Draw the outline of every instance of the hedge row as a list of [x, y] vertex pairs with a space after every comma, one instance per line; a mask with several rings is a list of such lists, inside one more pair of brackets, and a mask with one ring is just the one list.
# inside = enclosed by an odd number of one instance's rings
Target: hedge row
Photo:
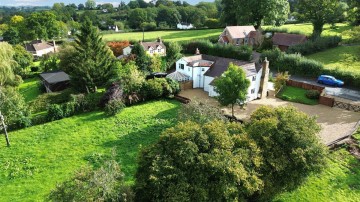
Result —
[[249, 46], [240, 46], [224, 45], [216, 43], [216, 44], [211, 43], [209, 40], [201, 40], [199, 41], [194, 41], [182, 43], [183, 51], [184, 54], [195, 54], [197, 48], [198, 48], [201, 54], [213, 55], [214, 56], [229, 58], [247, 61], [250, 61], [252, 58], [252, 48]]
[[288, 71], [290, 74], [316, 77], [322, 74], [332, 75], [333, 76], [344, 81], [346, 85], [349, 85], [355, 87], [360, 87], [360, 74], [356, 74], [352, 72], [349, 72], [338, 69], [325, 69], [323, 64], [315, 60], [305, 58], [299, 54], [288, 54], [281, 52], [278, 48], [273, 50], [268, 50], [263, 52], [261, 57], [263, 60], [266, 56], [270, 63], [270, 69], [279, 72], [283, 72]]
[[294, 53], [300, 53], [303, 55], [307, 55], [322, 51], [327, 49], [337, 47], [342, 39], [340, 36], [333, 36], [329, 37], [318, 37], [318, 38], [314, 40], [310, 40], [302, 44], [294, 45], [289, 47], [287, 51], [287, 53], [291, 54]]

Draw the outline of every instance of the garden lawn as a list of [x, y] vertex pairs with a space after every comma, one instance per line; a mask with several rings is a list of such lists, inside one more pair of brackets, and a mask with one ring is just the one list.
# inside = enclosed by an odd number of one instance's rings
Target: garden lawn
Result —
[[[164, 40], [169, 41], [187, 41], [199, 39], [204, 39], [214, 37], [218, 37], [224, 29], [206, 29], [204, 30], [185, 30], [159, 31], [155, 31], [145, 32], [144, 35], [145, 41], [154, 41], [159, 37], [160, 37]], [[123, 33], [105, 34], [104, 33], [103, 38], [106, 42], [107, 41], [133, 40], [138, 41], [143, 39], [143, 33], [141, 32], [131, 32], [127, 33]]]
[[273, 201], [282, 201], [286, 202], [299, 201], [307, 201], [326, 202], [331, 201], [352, 202], [359, 201], [360, 197], [360, 161], [353, 156], [346, 150], [344, 148], [332, 152], [329, 157], [328, 162], [328, 166], [319, 174], [310, 176], [304, 184], [296, 190], [282, 194]]
[[[324, 30], [322, 34], [322, 36], [326, 36], [341, 35], [343, 39], [348, 39], [349, 37], [350, 36], [342, 35], [342, 32], [349, 30], [354, 26], [344, 23], [336, 23], [336, 28], [334, 29], [332, 29], [330, 24], [328, 24], [324, 25]], [[281, 29], [284, 28], [288, 30], [288, 32], [297, 32], [309, 36], [312, 34], [313, 28], [312, 24], [310, 23], [302, 23], [298, 24], [288, 24], [277, 27]], [[264, 26], [264, 28], [268, 28], [272, 26]]]
[[355, 73], [360, 74], [360, 46], [341, 46], [334, 48], [330, 49], [307, 56], [305, 57], [316, 60], [323, 63], [326, 66], [324, 67], [330, 69], [334, 69], [338, 68], [339, 70], [346, 71], [350, 71]]
[[141, 148], [157, 141], [159, 135], [163, 130], [172, 126], [176, 123], [177, 110], [180, 105], [177, 101], [167, 100], [149, 102], [126, 108], [120, 113], [113, 117], [108, 117], [102, 112], [92, 112], [29, 128], [13, 132], [9, 134], [11, 145], [10, 149], [5, 147], [5, 141], [1, 138], [0, 145], [0, 201], [42, 201], [57, 184], [72, 177], [75, 171], [86, 164], [97, 167], [105, 160], [110, 158], [111, 154], [115, 153], [115, 158], [121, 165], [127, 183], [133, 184], [138, 152]]
[[36, 77], [32, 78], [23, 80], [25, 81], [19, 86], [19, 91], [21, 95], [23, 95], [24, 98], [27, 103], [36, 99], [39, 94], [40, 96], [41, 92], [38, 86], [39, 79]]
[[281, 99], [289, 101], [294, 102], [311, 105], [316, 105], [318, 104], [318, 100], [312, 99], [307, 98], [305, 94], [306, 94], [307, 90], [290, 86], [284, 86], [284, 87], [281, 91], [278, 97]]

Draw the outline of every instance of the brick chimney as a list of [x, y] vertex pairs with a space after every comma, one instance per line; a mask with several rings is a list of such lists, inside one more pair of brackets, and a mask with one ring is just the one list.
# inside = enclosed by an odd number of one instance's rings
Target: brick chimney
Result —
[[267, 94], [268, 85], [269, 73], [269, 62], [266, 57], [262, 64], [262, 74], [260, 83], [259, 94], [260, 95], [259, 98], [264, 99], [262, 98], [266, 98]]
[[197, 47], [196, 50], [195, 54], [197, 55], [200, 55], [200, 51]]
[[162, 43], [162, 41], [160, 37], [158, 37], [157, 42]]

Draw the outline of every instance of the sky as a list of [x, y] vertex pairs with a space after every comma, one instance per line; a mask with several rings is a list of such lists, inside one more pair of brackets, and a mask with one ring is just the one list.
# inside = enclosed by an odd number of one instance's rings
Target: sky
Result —
[[[77, 5], [81, 3], [83, 3], [84, 4], [86, 0], [0, 0], [0, 6], [51, 6], [55, 3], [62, 2], [66, 4], [73, 3], [74, 3]], [[95, 2], [100, 3], [113, 3], [114, 5], [118, 5], [121, 0], [113, 0], [105, 1], [100, 0]], [[196, 4], [201, 1], [211, 2], [214, 0], [187, 0], [188, 3], [192, 4]], [[125, 3], [129, 2], [129, 0], [123, 0]]]

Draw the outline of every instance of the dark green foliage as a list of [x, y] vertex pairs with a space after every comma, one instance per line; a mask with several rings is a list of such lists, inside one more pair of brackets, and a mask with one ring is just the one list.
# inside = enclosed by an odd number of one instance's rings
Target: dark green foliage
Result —
[[141, 43], [136, 43], [131, 51], [131, 53], [136, 55], [136, 57], [135, 61], [137, 66], [141, 71], [146, 72], [149, 70], [149, 66], [151, 65], [151, 60], [150, 56], [147, 55], [142, 45], [139, 44]]
[[320, 93], [318, 90], [308, 90], [306, 93], [306, 97], [310, 99], [319, 99]]
[[15, 45], [13, 48], [15, 53], [13, 57], [16, 62], [17, 62], [18, 66], [19, 67], [15, 69], [15, 74], [22, 75], [25, 73], [27, 67], [28, 67], [32, 64], [33, 60], [33, 55], [27, 51], [26, 51], [24, 47], [20, 45]]
[[180, 59], [182, 55], [181, 52], [182, 47], [176, 42], [171, 42], [167, 44], [166, 45], [167, 49], [166, 50], [166, 59], [167, 65], [166, 65], [169, 70], [175, 62], [179, 59]]
[[46, 72], [57, 70], [59, 69], [58, 60], [59, 60], [56, 54], [45, 54], [41, 59], [40, 64], [39, 68], [40, 66], [41, 71]]
[[105, 106], [105, 113], [111, 116], [115, 115], [120, 112], [120, 111], [126, 107], [124, 103], [123, 104], [122, 100], [114, 99], [112, 100], [110, 100]]
[[154, 99], [159, 98], [163, 96], [164, 89], [163, 84], [167, 82], [166, 81], [165, 79], [154, 78], [156, 79], [151, 79], [147, 80], [143, 87], [143, 94], [145, 95], [146, 99]]
[[57, 185], [56, 189], [53, 190], [48, 197], [47, 200], [52, 201], [121, 201], [132, 201], [133, 195], [129, 187], [124, 184], [124, 174], [121, 172], [120, 167], [115, 161], [106, 161], [102, 167], [97, 170], [93, 170], [88, 167], [83, 168], [76, 172], [74, 177], [62, 183]]
[[322, 51], [330, 48], [334, 48], [338, 46], [341, 40], [341, 37], [337, 36], [333, 36], [329, 37], [319, 37], [312, 41], [313, 40], [310, 40], [302, 44], [301, 44], [290, 46], [286, 52], [289, 53], [300, 53], [303, 55], [307, 55]]
[[37, 112], [41, 112], [47, 109], [47, 105], [50, 104], [61, 104], [70, 101], [71, 95], [73, 93], [75, 93], [73, 89], [68, 89], [58, 92], [48, 93], [44, 93], [40, 95], [31, 103], [30, 102], [30, 107], [31, 111], [37, 113]]
[[249, 196], [262, 188], [262, 183], [256, 171], [260, 167], [261, 157], [258, 155], [259, 151], [254, 142], [248, 138], [241, 125], [215, 121], [204, 124], [200, 124], [188, 121], [180, 124], [163, 132], [158, 142], [154, 145], [142, 151], [139, 162], [139, 166], [136, 175], [136, 184], [135, 188], [137, 201], [242, 201]]
[[299, 54], [286, 54], [282, 52], [278, 49], [268, 50], [263, 52], [261, 56], [263, 60], [266, 56], [270, 63], [270, 69], [275, 71], [282, 72], [288, 72], [293, 75], [300, 75], [311, 76], [316, 77], [322, 74], [332, 75], [333, 76], [344, 81], [346, 85], [350, 85], [356, 87], [360, 87], [360, 74], [353, 73], [348, 71], [343, 71], [339, 69], [325, 69], [323, 64], [315, 60], [309, 59], [303, 57]]
[[105, 84], [114, 74], [115, 68], [114, 56], [112, 52], [106, 45], [102, 40], [96, 28], [92, 24], [90, 20], [86, 18], [81, 27], [80, 32], [77, 36], [74, 57], [72, 55], [69, 59], [73, 65], [72, 68], [69, 68], [69, 72], [71, 80], [72, 85], [79, 90], [83, 92], [95, 92], [98, 86]]
[[47, 120], [50, 121], [59, 120], [63, 118], [64, 118], [64, 113], [61, 105], [57, 104], [52, 104], [48, 106], [47, 113]]
[[181, 91], [179, 82], [169, 78], [166, 78], [166, 80], [169, 86], [169, 89], [172, 91], [168, 92], [168, 95], [176, 95]]
[[321, 143], [317, 134], [320, 130], [320, 126], [316, 122], [315, 117], [310, 117], [294, 107], [281, 107], [277, 108], [261, 107], [251, 115], [251, 119], [247, 127], [247, 130], [250, 136], [256, 143], [260, 150], [263, 157], [263, 163], [261, 167], [261, 178], [265, 184], [264, 191], [258, 195], [259, 197], [255, 196], [256, 200], [267, 200], [273, 196], [284, 191], [289, 191], [294, 189], [301, 185], [312, 172], [317, 172], [322, 169], [326, 161], [326, 147]]
[[118, 84], [114, 83], [109, 87], [102, 97], [99, 104], [101, 108], [102, 107], [105, 107], [110, 101], [115, 100], [122, 100], [124, 95], [122, 87]]
[[230, 46], [218, 44], [212, 44], [210, 41], [206, 40], [203, 40], [199, 41], [195, 41], [189, 42], [182, 44], [184, 53], [187, 54], [195, 54], [197, 48], [199, 49], [201, 54], [204, 54], [216, 56], [228, 58], [238, 59], [239, 60], [250, 61], [252, 56], [252, 48], [248, 46]]

